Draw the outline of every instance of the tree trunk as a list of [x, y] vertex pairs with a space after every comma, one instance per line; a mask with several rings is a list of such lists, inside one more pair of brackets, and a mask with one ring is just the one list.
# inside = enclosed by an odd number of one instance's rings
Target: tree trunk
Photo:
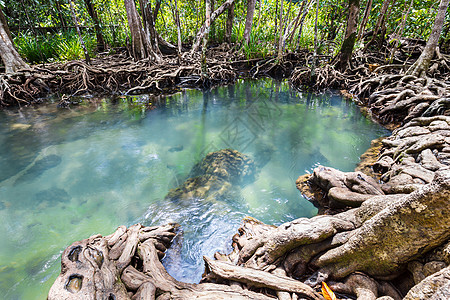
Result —
[[203, 79], [208, 77], [208, 73], [206, 57], [207, 47], [208, 37], [210, 28], [211, 18], [211, 11], [210, 0], [205, 0], [205, 21], [204, 25], [205, 27], [205, 31], [203, 37], [202, 53], [201, 64], [201, 71]]
[[450, 0], [441, 0], [432, 31], [430, 35], [424, 50], [421, 55], [414, 64], [410, 67], [406, 73], [407, 75], [411, 75], [419, 77], [424, 77], [429, 67], [431, 61], [438, 45], [439, 40], [442, 30], [445, 19], [446, 12], [449, 5]]
[[364, 14], [363, 20], [362, 20], [357, 37], [357, 41], [361, 40], [362, 36], [364, 33], [365, 27], [369, 18], [371, 9], [372, 9], [373, 0], [368, 0], [368, 2], [365, 9]]
[[247, 3], [247, 13], [246, 18], [244, 31], [243, 38], [245, 44], [248, 44], [250, 37], [252, 26], [253, 18], [255, 9], [256, 1], [257, 0], [248, 0]]
[[315, 71], [317, 62], [317, 58], [318, 38], [318, 18], [319, 4], [319, 0], [316, 0], [316, 15], [314, 29], [314, 47], [313, 60], [311, 70], [311, 81], [314, 82], [316, 81], [316, 76]]
[[105, 43], [102, 32], [100, 27], [100, 23], [98, 18], [97, 13], [91, 1], [92, 0], [84, 0], [87, 10], [94, 23], [94, 28], [96, 33], [97, 43], [97, 47], [98, 51], [103, 51], [105, 48]]
[[306, 0], [302, 1], [302, 4], [298, 13], [297, 18], [296, 18], [292, 29], [290, 33], [290, 38], [289, 43], [292, 43], [293, 38], [296, 30], [297, 30], [302, 13], [305, 8], [305, 4], [310, 0]]
[[235, 3], [233, 2], [228, 9], [228, 11], [226, 23], [225, 38], [225, 42], [230, 43], [231, 43], [231, 38], [233, 26], [234, 16]]
[[64, 29], [67, 27], [66, 20], [65, 22], [64, 16], [62, 12], [61, 5], [59, 1], [57, 0], [55, 0], [55, 5], [58, 13], [58, 17], [60, 22], [61, 27]]
[[81, 33], [79, 26], [79, 23], [75, 13], [74, 6], [72, 2], [72, 0], [69, 0], [70, 7], [74, 24], [76, 28], [80, 42], [84, 52], [85, 58], [87, 64], [90, 64], [90, 57], [87, 49], [83, 39]]
[[0, 23], [3, 24], [3, 27], [6, 33], [6, 34], [11, 41], [13, 40], [6, 18], [1, 9], [0, 10]]
[[156, 61], [160, 62], [161, 58], [161, 54], [160, 50], [158, 46], [159, 42], [158, 41], [158, 36], [155, 27], [154, 15], [152, 9], [150, 1], [146, 0], [139, 0], [143, 17], [143, 25], [145, 34], [144, 36], [147, 44], [149, 48], [148, 49], [149, 56]]
[[0, 55], [3, 62], [5, 66], [5, 73], [13, 73], [21, 69], [29, 68], [29, 65], [22, 59], [17, 51], [14, 46], [10, 36], [9, 28], [4, 17], [3, 13], [0, 8]]
[[296, 44], [296, 48], [298, 52], [299, 51], [300, 45], [300, 41], [303, 27], [305, 19], [311, 6], [313, 3], [313, 1], [309, 1], [306, 6], [301, 18], [300, 22], [300, 26], [297, 40]]
[[[378, 33], [380, 30], [384, 25], [386, 17], [386, 14], [390, 4], [391, 0], [384, 0], [378, 19], [376, 24], [375, 27], [372, 38], [371, 39], [366, 45], [364, 49], [364, 51], [377, 40], [377, 37]], [[381, 38], [384, 39], [384, 38], [385, 37]]]
[[215, 21], [217, 17], [218, 17], [228, 8], [236, 1], [234, 0], [226, 0], [219, 8], [210, 15], [210, 19], [207, 27], [206, 24], [206, 20], [205, 22], [199, 30], [196, 36], [196, 39], [192, 47], [191, 54], [191, 55], [196, 52], [199, 48], [204, 36], [208, 33], [210, 28], [210, 24]]
[[282, 40], [283, 34], [283, 25], [284, 27], [283, 20], [283, 6], [284, 0], [282, 0], [280, 1], [280, 5], [279, 22], [280, 22], [279, 26], [279, 30], [278, 47], [277, 61], [280, 62], [282, 59], [282, 54], [283, 44]]
[[[401, 23], [399, 29], [398, 29], [393, 36], [394, 42], [395, 40], [394, 45], [392, 48], [389, 59], [389, 63], [392, 64], [397, 48], [399, 44], [399, 40], [401, 37], [403, 33], [404, 29], [406, 25], [406, 21], [415, 1], [411, 0], [410, 4], [408, 8], [405, 7], [405, 10], [403, 14]], [[406, 2], [405, 5], [406, 7]]]
[[134, 0], [124, 0], [126, 10], [127, 14], [128, 24], [130, 29], [132, 41], [131, 50], [131, 54], [135, 60], [140, 60], [148, 57], [159, 62], [160, 58], [153, 49], [152, 44], [150, 38], [150, 29], [153, 28], [154, 30], [154, 24], [148, 24], [151, 17], [151, 9], [148, 3], [144, 4], [143, 14], [145, 15], [144, 21], [147, 25], [147, 35], [144, 31], [140, 16], [138, 14]]
[[177, 4], [177, 0], [174, 0], [174, 6], [175, 4], [174, 10], [175, 10], [174, 14], [175, 22], [177, 26], [177, 35], [178, 51], [178, 55], [179, 63], [181, 63], [182, 44], [181, 37], [181, 28], [179, 14]]
[[156, 20], [161, 6], [161, 0], [157, 0], [155, 6], [155, 8], [153, 12], [153, 20]]
[[351, 58], [353, 51], [354, 46], [356, 39], [358, 18], [359, 14], [359, 0], [349, 0], [349, 10], [347, 22], [347, 26], [345, 35], [344, 40], [338, 55], [338, 61], [337, 66], [339, 70], [344, 71], [346, 70], [350, 63]]

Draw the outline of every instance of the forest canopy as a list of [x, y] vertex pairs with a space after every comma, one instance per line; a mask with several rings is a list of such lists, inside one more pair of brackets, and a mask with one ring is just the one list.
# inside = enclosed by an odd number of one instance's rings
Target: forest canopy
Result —
[[[22, 57], [31, 64], [58, 61], [65, 61], [84, 58], [83, 49], [76, 31], [75, 19], [71, 11], [71, 3], [89, 55], [93, 56], [105, 50], [112, 54], [115, 48], [127, 46], [132, 41], [125, 6], [126, 1], [116, 0], [46, 0], [42, 1], [30, 0], [7, 0], [0, 3], [10, 29], [15, 46]], [[241, 43], [243, 52], [247, 58], [262, 58], [275, 54], [278, 48], [280, 26], [286, 36], [283, 42], [283, 51], [295, 51], [299, 49], [313, 50], [314, 44], [314, 30], [316, 1], [308, 0], [298, 1], [260, 0], [234, 1], [232, 6], [214, 20], [209, 31], [209, 44], [218, 44], [228, 40], [233, 43]], [[439, 1], [397, 0], [369, 0], [359, 1], [358, 34], [355, 48], [363, 48], [378, 26], [383, 38], [389, 43], [395, 43], [401, 37], [426, 41], [433, 25], [433, 21], [438, 9]], [[195, 41], [195, 37], [205, 20], [206, 2], [190, 0], [184, 1], [169, 0], [134, 1], [139, 15], [143, 16], [143, 9], [147, 4], [153, 11], [156, 32], [171, 45], [177, 45], [177, 35], [176, 14], [179, 14], [181, 43], [187, 50]], [[348, 1], [325, 0], [318, 2], [318, 54], [335, 55], [343, 43], [348, 15]], [[243, 43], [246, 26], [247, 12], [249, 8], [254, 10], [248, 43]], [[441, 48], [446, 48], [448, 43], [450, 24], [447, 17], [440, 40]], [[212, 13], [226, 1], [209, 1]], [[383, 7], [389, 1], [384, 23], [378, 25]], [[227, 21], [233, 8], [231, 34], [227, 37]], [[367, 13], [369, 19], [363, 20]]]

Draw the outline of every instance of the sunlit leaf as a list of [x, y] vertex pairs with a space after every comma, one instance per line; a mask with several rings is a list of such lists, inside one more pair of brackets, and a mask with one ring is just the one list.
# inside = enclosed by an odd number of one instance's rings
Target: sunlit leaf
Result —
[[325, 282], [322, 282], [322, 293], [325, 299], [328, 300], [337, 300], [337, 299], [333, 291], [329, 288]]

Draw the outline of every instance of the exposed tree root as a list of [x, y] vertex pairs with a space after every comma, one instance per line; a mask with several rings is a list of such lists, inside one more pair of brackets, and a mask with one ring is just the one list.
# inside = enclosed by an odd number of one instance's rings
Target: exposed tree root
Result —
[[233, 53], [227, 53], [219, 49], [208, 56], [208, 78], [202, 77], [199, 60], [194, 57], [184, 57], [181, 65], [177, 63], [177, 57], [166, 56], [157, 64], [146, 59], [135, 62], [124, 55], [115, 55], [103, 58], [95, 59], [88, 65], [82, 61], [71, 61], [65, 64], [49, 64], [45, 66], [35, 66], [31, 69], [25, 70], [12, 74], [4, 74], [0, 76], [0, 93], [1, 105], [5, 106], [17, 104], [21, 105], [41, 102], [41, 98], [53, 93], [66, 94], [68, 102], [71, 96], [86, 94], [133, 94], [154, 92], [158, 93], [179, 85], [197, 87], [207, 87], [221, 83], [233, 82], [236, 78], [236, 70], [228, 58], [233, 57]]

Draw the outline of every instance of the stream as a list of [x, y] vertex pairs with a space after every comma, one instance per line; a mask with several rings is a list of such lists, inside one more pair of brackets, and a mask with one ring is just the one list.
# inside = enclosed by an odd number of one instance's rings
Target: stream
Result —
[[[251, 216], [264, 222], [277, 225], [297, 218], [314, 216], [318, 210], [296, 190], [295, 181], [298, 176], [311, 171], [318, 165], [325, 165], [345, 171], [353, 171], [360, 156], [370, 145], [371, 140], [390, 133], [364, 116], [357, 106], [334, 93], [316, 95], [295, 90], [286, 82], [269, 79], [253, 80], [240, 80], [236, 84], [207, 91], [185, 90], [171, 96], [151, 97], [147, 95], [106, 98], [80, 98], [80, 103], [70, 109], [58, 109], [55, 103], [28, 108], [0, 111], [0, 290], [4, 299], [45, 299], [50, 287], [60, 271], [60, 256], [63, 250], [73, 242], [98, 233], [108, 235], [120, 225], [131, 225], [138, 222], [148, 226], [172, 222], [180, 222], [182, 230], [163, 261], [169, 273], [177, 279], [186, 282], [198, 282], [203, 272], [203, 255], [212, 257], [215, 251], [229, 251], [232, 239], [244, 216]], [[225, 148], [232, 148], [251, 156], [259, 166], [256, 179], [245, 184], [233, 198], [212, 202], [196, 200], [182, 204], [163, 200], [166, 194], [185, 180], [193, 165], [208, 153]]]

